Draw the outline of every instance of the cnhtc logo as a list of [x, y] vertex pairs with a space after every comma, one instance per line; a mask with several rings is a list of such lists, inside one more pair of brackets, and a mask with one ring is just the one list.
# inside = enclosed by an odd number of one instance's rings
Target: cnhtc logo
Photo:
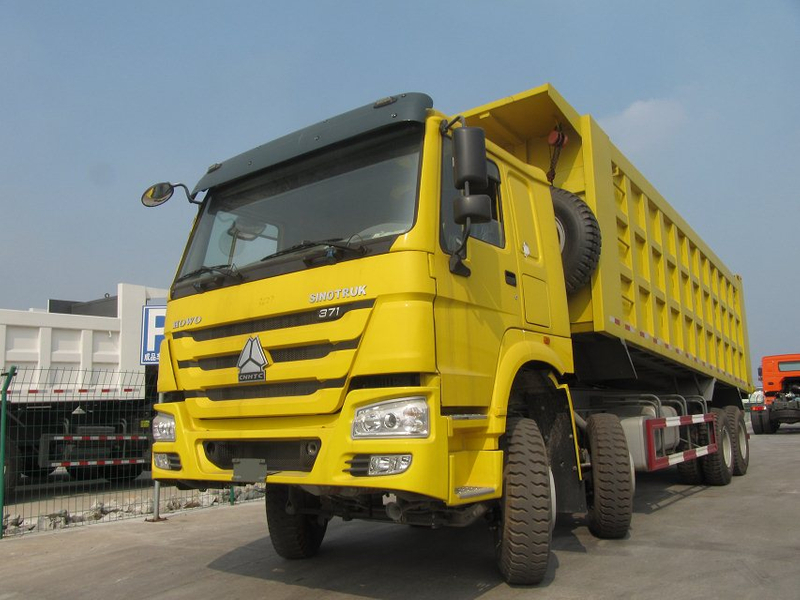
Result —
[[269, 363], [266, 357], [258, 337], [253, 337], [248, 339], [239, 357], [237, 364], [239, 371], [238, 378], [239, 382], [244, 382], [265, 381], [265, 368]]

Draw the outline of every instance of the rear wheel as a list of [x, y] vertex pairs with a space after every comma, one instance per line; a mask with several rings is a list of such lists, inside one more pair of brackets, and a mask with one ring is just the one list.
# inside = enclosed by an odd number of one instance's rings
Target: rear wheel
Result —
[[535, 420], [526, 418], [509, 420], [505, 441], [505, 463], [503, 477], [503, 496], [500, 507], [500, 519], [497, 525], [495, 543], [497, 564], [505, 580], [512, 584], [539, 584], [545, 576], [548, 564], [553, 520], [551, 478], [545, 444]]
[[616, 415], [605, 413], [590, 415], [587, 421], [587, 434], [591, 465], [590, 477], [592, 483], [587, 489], [588, 523], [590, 531], [597, 537], [609, 539], [617, 539], [625, 536], [630, 526], [633, 506], [633, 477], [627, 444], [623, 429]]
[[778, 429], [779, 423], [771, 420], [771, 411], [768, 405], [765, 410], [761, 412], [762, 429], [765, 434], [774, 434]]
[[8, 437], [6, 437], [4, 468], [4, 475], [3, 479], [4, 491], [6, 495], [11, 493], [15, 489], [19, 475], [18, 452], [16, 443]]
[[308, 513], [320, 508], [320, 503], [318, 498], [298, 488], [292, 489], [288, 485], [266, 484], [266, 517], [271, 541], [276, 552], [284, 558], [291, 559], [308, 558], [316, 554], [323, 540], [327, 527], [327, 521], [322, 520], [318, 514]]
[[728, 406], [725, 409], [732, 435], [733, 455], [733, 475], [738, 476], [746, 474], [749, 464], [749, 441], [743, 413], [737, 406]]
[[[687, 485], [702, 485], [704, 482], [703, 469], [701, 459], [697, 458], [691, 460], [682, 462], [677, 465], [680, 481]], [[692, 430], [690, 434], [696, 447], [706, 446], [709, 442], [708, 435], [708, 429], [704, 423], [699, 426], [693, 426]]]
[[717, 452], [706, 456], [701, 459], [706, 482], [711, 485], [720, 486], [729, 484], [733, 473], [733, 435], [731, 431], [726, 413], [723, 409], [712, 407], [711, 411], [716, 417], [714, 425], [717, 448]]
[[31, 479], [41, 479], [47, 476], [52, 469], [45, 467], [40, 467], [38, 463], [38, 449], [34, 446], [19, 446], [18, 463], [19, 469], [22, 474]]
[[752, 427], [754, 434], [759, 435], [765, 433], [763, 428], [763, 424], [761, 416], [762, 412], [760, 411], [750, 411], [750, 419]]

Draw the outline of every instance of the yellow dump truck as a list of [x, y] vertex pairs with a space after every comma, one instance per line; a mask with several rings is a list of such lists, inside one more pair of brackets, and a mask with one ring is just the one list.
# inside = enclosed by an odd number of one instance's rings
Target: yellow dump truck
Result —
[[553, 526], [559, 513], [585, 513], [589, 529], [600, 538], [624, 538], [631, 520], [635, 472], [676, 466], [685, 482], [724, 485], [747, 470], [749, 453], [740, 397], [751, 388], [742, 284], [609, 140], [593, 118], [580, 115], [547, 85], [451, 117], [435, 111], [430, 97], [416, 92], [391, 96], [293, 133], [210, 167], [191, 193], [183, 184], [156, 183], [141, 198], [146, 206], [160, 205], [180, 186], [199, 210], [170, 294], [159, 375], [160, 404], [153, 425], [153, 478], [192, 489], [266, 481], [266, 518], [274, 549], [285, 558], [306, 558], [317, 552], [331, 518], [366, 519], [433, 528], [486, 523], [493, 531], [499, 570], [509, 583], [539, 583], [547, 571]]

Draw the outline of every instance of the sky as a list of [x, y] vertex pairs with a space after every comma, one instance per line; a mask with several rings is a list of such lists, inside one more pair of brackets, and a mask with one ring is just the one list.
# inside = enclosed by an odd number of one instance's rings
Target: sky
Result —
[[158, 209], [144, 209], [139, 199], [146, 186], [159, 181], [184, 182], [191, 188], [210, 165], [289, 132], [396, 92], [417, 91], [431, 95], [437, 108], [450, 115], [549, 82], [579, 111], [594, 115], [625, 154], [731, 269], [743, 276], [753, 370], [765, 354], [800, 352], [800, 279], [798, 275], [800, 196], [800, 0], [671, 2], [549, 0], [377, 1], [212, 2], [208, 1], [69, 2], [0, 0], [0, 258], [2, 266], [0, 309], [45, 308], [49, 298], [89, 300], [115, 293], [119, 281], [168, 288], [176, 269], [195, 210], [179, 195]]

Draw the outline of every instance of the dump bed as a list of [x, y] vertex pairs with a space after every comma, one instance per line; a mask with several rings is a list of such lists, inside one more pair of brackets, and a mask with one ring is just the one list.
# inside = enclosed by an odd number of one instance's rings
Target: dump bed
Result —
[[521, 160], [545, 172], [551, 168], [552, 147], [548, 143], [548, 136], [559, 123], [569, 139], [556, 164], [554, 184], [581, 196], [593, 210], [602, 230], [602, 251], [600, 261], [590, 286], [569, 298], [572, 335], [599, 334], [624, 339], [628, 345], [695, 370], [743, 390], [752, 390], [741, 277], [732, 273], [689, 226], [613, 144], [591, 116], [580, 116], [549, 84], [463, 113], [468, 124], [483, 127], [488, 139]]

